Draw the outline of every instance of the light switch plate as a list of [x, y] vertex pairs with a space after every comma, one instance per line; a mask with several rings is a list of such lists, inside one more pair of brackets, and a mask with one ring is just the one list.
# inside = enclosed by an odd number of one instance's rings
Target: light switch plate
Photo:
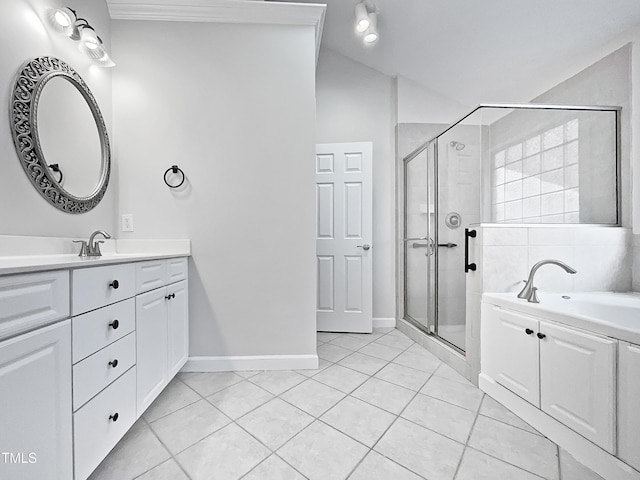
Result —
[[124, 232], [132, 232], [134, 231], [134, 227], [133, 214], [123, 214], [121, 217], [121, 230]]

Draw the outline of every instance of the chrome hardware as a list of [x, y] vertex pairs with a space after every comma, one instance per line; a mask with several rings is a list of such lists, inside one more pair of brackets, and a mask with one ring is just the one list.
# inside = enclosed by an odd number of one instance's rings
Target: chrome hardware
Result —
[[88, 251], [87, 256], [92, 257], [96, 257], [102, 256], [100, 249], [100, 243], [105, 243], [102, 241], [96, 241], [94, 240], [97, 235], [102, 235], [105, 239], [109, 239], [112, 237], [106, 231], [99, 230], [92, 233], [89, 239], [88, 244]]
[[575, 274], [576, 270], [570, 267], [561, 261], [553, 259], [547, 259], [538, 262], [533, 266], [525, 285], [522, 290], [518, 293], [517, 297], [526, 300], [531, 303], [540, 303], [537, 293], [537, 288], [533, 286], [533, 280], [536, 272], [542, 265], [550, 264], [558, 266], [564, 269], [568, 274]]
[[367, 251], [372, 247], [368, 244], [363, 244], [365, 245], [358, 245], [355, 247], [360, 248], [361, 248], [366, 251]]
[[80, 251], [78, 255], [80, 257], [84, 257], [88, 256], [88, 246], [86, 241], [82, 240], [74, 240], [73, 243], [79, 243], [81, 244]]
[[415, 242], [412, 244], [412, 248], [425, 248], [430, 247], [433, 245], [430, 243], [421, 243]]

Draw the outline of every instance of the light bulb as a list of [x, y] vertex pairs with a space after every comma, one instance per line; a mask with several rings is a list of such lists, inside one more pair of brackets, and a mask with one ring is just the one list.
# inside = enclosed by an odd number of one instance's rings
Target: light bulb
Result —
[[54, 19], [60, 27], [68, 27], [72, 25], [76, 20], [76, 16], [75, 12], [71, 9], [66, 7], [56, 9], [54, 15]]
[[360, 33], [364, 32], [368, 29], [370, 24], [369, 17], [365, 3], [360, 3], [355, 6], [356, 26], [356, 31]]
[[93, 50], [97, 48], [101, 43], [95, 31], [91, 26], [85, 26], [81, 29], [80, 38], [83, 44], [89, 49]]
[[369, 16], [369, 22], [370, 20], [369, 28], [365, 31], [364, 42], [368, 43], [372, 43], [378, 40], [379, 36], [377, 29], [377, 14], [372, 12]]

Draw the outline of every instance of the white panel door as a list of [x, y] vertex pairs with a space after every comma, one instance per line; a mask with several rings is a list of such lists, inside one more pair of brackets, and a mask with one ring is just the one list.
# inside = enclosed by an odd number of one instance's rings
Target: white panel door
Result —
[[640, 399], [640, 346], [620, 341], [619, 345], [618, 420], [618, 450], [620, 458], [640, 471], [640, 412], [638, 408], [638, 399]]
[[540, 321], [540, 333], [545, 336], [540, 340], [540, 384], [541, 408], [564, 424], [611, 453], [615, 451], [616, 438], [615, 430], [616, 392], [615, 384], [617, 340]]
[[316, 148], [317, 259], [317, 331], [372, 332], [372, 142], [363, 143], [319, 144]]
[[482, 372], [488, 375], [497, 382], [536, 406], [539, 406], [539, 342], [536, 336], [538, 329], [538, 321], [533, 318], [484, 303], [482, 303], [482, 353], [481, 364]]

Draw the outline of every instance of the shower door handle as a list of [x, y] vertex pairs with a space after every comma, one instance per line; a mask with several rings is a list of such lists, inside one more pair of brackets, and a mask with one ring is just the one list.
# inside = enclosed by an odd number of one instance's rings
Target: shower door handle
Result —
[[469, 263], [469, 238], [475, 238], [477, 234], [476, 230], [470, 230], [467, 228], [465, 228], [465, 273], [468, 273], [470, 271], [476, 271], [477, 267], [475, 263]]

